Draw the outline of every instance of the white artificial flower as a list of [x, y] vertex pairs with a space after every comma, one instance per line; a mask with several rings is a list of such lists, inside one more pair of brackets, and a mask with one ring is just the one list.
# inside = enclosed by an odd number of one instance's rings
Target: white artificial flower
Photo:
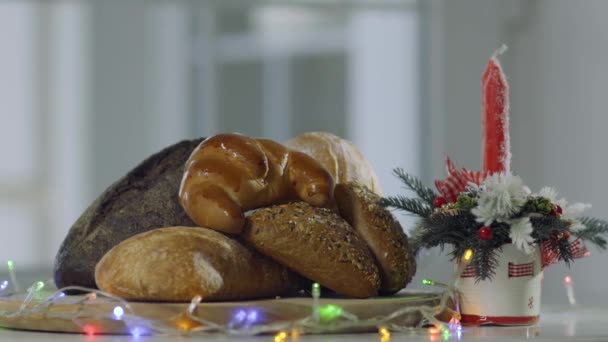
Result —
[[481, 185], [482, 191], [479, 192], [478, 205], [471, 212], [477, 217], [477, 221], [484, 224], [489, 225], [493, 222], [504, 222], [520, 211], [525, 202], [527, 197], [523, 183], [520, 177], [509, 174], [500, 173], [489, 176]]
[[[548, 187], [544, 187], [539, 191], [538, 195], [546, 198], [550, 200], [552, 204], [558, 205], [563, 209], [562, 218], [565, 220], [575, 221], [575, 218], [581, 214], [586, 210], [591, 209], [591, 204], [585, 203], [575, 203], [571, 205], [568, 205], [568, 202], [565, 198], [557, 199], [558, 193], [554, 188]], [[583, 227], [585, 226], [579, 223]]]
[[590, 209], [593, 205], [586, 203], [574, 203], [574, 204], [564, 207], [562, 217], [567, 218], [573, 219], [581, 214], [586, 210]]
[[556, 189], [551, 187], [544, 187], [539, 191], [538, 196], [544, 197], [550, 200], [552, 203], [556, 201], [558, 193]]
[[586, 210], [592, 208], [591, 204], [585, 203], [574, 203], [563, 208], [562, 219], [570, 222], [569, 230], [572, 232], [576, 232], [582, 230], [587, 227], [576, 218]]
[[534, 240], [531, 235], [533, 228], [530, 221], [529, 217], [522, 217], [524, 218], [514, 219], [510, 221], [510, 231], [509, 236], [515, 246], [526, 254], [531, 254], [534, 250]]

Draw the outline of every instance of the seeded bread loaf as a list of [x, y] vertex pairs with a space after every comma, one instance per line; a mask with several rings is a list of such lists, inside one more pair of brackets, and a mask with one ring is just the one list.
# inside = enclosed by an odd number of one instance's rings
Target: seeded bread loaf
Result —
[[380, 290], [380, 294], [391, 294], [397, 292], [406, 286], [411, 280], [416, 271], [415, 259], [410, 250], [407, 237], [399, 223], [389, 211], [378, 204], [381, 198], [365, 186], [352, 182], [339, 184], [336, 186], [334, 194], [340, 214], [364, 239], [374, 255], [379, 267], [382, 283]]
[[129, 300], [164, 301], [189, 301], [199, 294], [205, 301], [234, 300], [277, 296], [299, 288], [300, 278], [286, 268], [221, 233], [205, 228], [171, 227], [157, 229], [131, 237], [112, 248], [98, 263], [95, 270], [95, 277], [97, 285], [100, 289]]
[[259, 209], [248, 217], [242, 236], [245, 241], [257, 250], [298, 273], [342, 295], [359, 298], [366, 298], [376, 295], [380, 284], [378, 269], [367, 245], [351, 226], [334, 212], [329, 209], [314, 207], [302, 201]]

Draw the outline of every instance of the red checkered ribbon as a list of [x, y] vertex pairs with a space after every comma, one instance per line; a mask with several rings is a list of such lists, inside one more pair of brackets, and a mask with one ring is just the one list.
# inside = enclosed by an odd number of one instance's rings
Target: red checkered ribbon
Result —
[[[555, 244], [549, 240], [544, 240], [541, 245], [541, 263], [543, 269], [559, 261], [559, 253], [557, 248]], [[579, 258], [586, 257], [590, 255], [590, 253], [583, 243], [579, 238], [570, 243], [570, 247], [572, 254], [574, 258]]]
[[509, 262], [508, 267], [508, 278], [517, 277], [533, 276], [534, 274], [534, 266], [532, 262], [523, 264], [516, 264]]
[[436, 180], [435, 185], [439, 193], [449, 202], [455, 202], [459, 194], [465, 191], [468, 184], [473, 183], [479, 185], [488, 176], [488, 172], [484, 171], [472, 171], [465, 168], [457, 169], [453, 162], [446, 156], [446, 162], [448, 178], [444, 180]]
[[461, 274], [461, 278], [476, 277], [476, 272], [473, 266], [472, 265], [468, 265]]

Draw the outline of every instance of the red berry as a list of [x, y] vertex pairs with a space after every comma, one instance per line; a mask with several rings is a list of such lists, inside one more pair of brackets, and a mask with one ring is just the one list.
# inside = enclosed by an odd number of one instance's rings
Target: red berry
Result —
[[562, 239], [567, 241], [568, 239], [569, 241], [570, 234], [568, 230], [563, 230], [562, 233]]
[[441, 197], [436, 197], [433, 202], [433, 204], [435, 208], [439, 208], [443, 206], [443, 205], [448, 203], [446, 199], [445, 198], [440, 196]]
[[487, 226], [482, 226], [478, 231], [479, 238], [484, 241], [490, 240], [492, 238], [493, 232], [491, 228]]
[[552, 216], [557, 217], [557, 216], [562, 214], [563, 212], [561, 206], [557, 205], [552, 205], [552, 208], [550, 214]]

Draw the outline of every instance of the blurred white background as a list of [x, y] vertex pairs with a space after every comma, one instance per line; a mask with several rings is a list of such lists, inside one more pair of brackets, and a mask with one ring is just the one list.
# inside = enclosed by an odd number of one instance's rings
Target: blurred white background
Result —
[[[109, 0], [103, 1], [0, 1], [0, 123], [0, 260], [14, 259], [19, 269], [49, 272], [56, 251], [72, 223], [100, 192], [151, 153], [179, 140], [231, 130], [282, 141], [308, 130], [326, 130], [353, 140], [375, 167], [387, 195], [403, 192], [390, 171], [399, 165], [427, 182], [444, 177], [443, 158], [447, 153], [462, 166], [477, 168], [481, 165], [480, 77], [490, 54], [504, 42], [510, 49], [501, 59], [511, 86], [511, 122], [513, 169], [535, 190], [546, 184], [556, 186], [568, 199], [594, 203], [591, 214], [608, 218], [605, 146], [608, 142], [605, 99], [608, 95], [603, 76], [608, 76], [606, 1], [526, 0], [252, 0], [180, 1]], [[604, 298], [607, 276], [602, 270], [608, 256], [592, 250], [594, 257], [577, 261], [572, 269], [554, 265], [545, 272], [544, 301], [566, 303], [563, 276], [571, 274], [582, 303]], [[446, 281], [452, 270], [447, 258], [433, 251], [420, 260], [417, 281], [424, 276]], [[411, 222], [403, 217], [406, 230]]]

